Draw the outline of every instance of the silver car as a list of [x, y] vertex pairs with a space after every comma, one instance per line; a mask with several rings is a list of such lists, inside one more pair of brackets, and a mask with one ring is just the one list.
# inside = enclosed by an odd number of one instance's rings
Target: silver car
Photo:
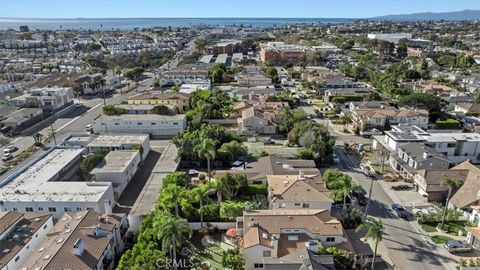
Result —
[[444, 243], [444, 247], [451, 253], [470, 252], [474, 251], [473, 250], [473, 247], [470, 245], [464, 242], [456, 240], [451, 240]]

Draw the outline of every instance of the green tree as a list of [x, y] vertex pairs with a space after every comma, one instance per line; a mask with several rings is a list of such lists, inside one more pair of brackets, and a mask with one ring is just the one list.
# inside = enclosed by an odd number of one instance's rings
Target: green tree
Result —
[[276, 68], [274, 67], [268, 67], [266, 71], [267, 75], [271, 78], [273, 78], [278, 76], [278, 72]]
[[[168, 249], [171, 256], [171, 260], [173, 261], [177, 258], [176, 254], [177, 248], [181, 247], [184, 242], [186, 237], [190, 238], [192, 235], [192, 231], [189, 226], [187, 220], [172, 216], [168, 213], [156, 216], [153, 222], [153, 228], [157, 230], [158, 234], [158, 239], [162, 244], [162, 250], [166, 253]], [[177, 265], [173, 264], [174, 269], [177, 269]]]
[[231, 141], [221, 145], [219, 152], [222, 156], [227, 157], [229, 162], [233, 162], [237, 160], [238, 158], [242, 156], [246, 156], [248, 153], [248, 148], [244, 145], [240, 143], [237, 141]]
[[366, 223], [361, 224], [356, 230], [357, 232], [359, 231], [366, 230], [367, 232], [365, 236], [365, 240], [367, 240], [371, 239], [374, 241], [375, 245], [374, 252], [372, 260], [371, 269], [374, 270], [375, 268], [375, 261], [377, 254], [378, 243], [383, 240], [384, 229], [382, 221], [379, 219], [371, 218], [367, 218]]
[[106, 115], [120, 115], [128, 113], [129, 112], [125, 109], [112, 105], [106, 105], [101, 109], [103, 109], [103, 113]]
[[193, 150], [196, 152], [199, 157], [202, 157], [207, 160], [207, 166], [208, 178], [210, 181], [211, 174], [211, 170], [210, 165], [211, 161], [215, 159], [217, 153], [216, 152], [216, 146], [218, 142], [212, 139], [208, 138], [207, 139], [203, 139], [199, 145], [195, 146]]
[[221, 204], [220, 209], [220, 217], [222, 220], [231, 221], [235, 220], [235, 218], [243, 215], [243, 212], [245, 208], [245, 204], [242, 202], [226, 201]]
[[289, 133], [296, 123], [303, 121], [307, 119], [307, 115], [303, 110], [299, 109], [293, 109], [293, 110], [287, 107], [286, 108], [282, 108], [282, 109], [279, 114], [279, 119], [280, 119], [278, 127], [280, 131], [285, 133]]
[[318, 251], [319, 254], [324, 255], [332, 255], [334, 261], [335, 269], [340, 270], [347, 270], [354, 269], [353, 265], [354, 265], [355, 258], [353, 254], [352, 253], [345, 250], [339, 249], [335, 247], [327, 247], [319, 246]]
[[81, 160], [79, 168], [81, 173], [85, 176], [89, 175], [89, 174], [96, 166], [100, 161], [104, 159], [104, 157], [109, 153], [105, 151], [99, 151], [88, 155]]
[[447, 196], [445, 204], [444, 210], [440, 227], [444, 229], [444, 225], [447, 213], [448, 206], [453, 189], [457, 188], [463, 185], [463, 180], [455, 178], [447, 178], [443, 180], [442, 185], [446, 185], [449, 187]]
[[153, 106], [152, 113], [160, 115], [167, 115], [172, 113], [171, 110], [167, 106], [163, 105], [158, 105], [154, 107]]
[[172, 184], [179, 186], [184, 186], [186, 185], [187, 177], [186, 173], [177, 171], [178, 172], [173, 172], [165, 176], [165, 177], [163, 180], [163, 185], [166, 186]]
[[409, 95], [400, 98], [399, 103], [399, 104], [416, 108], [428, 110], [430, 113], [435, 112], [440, 112], [443, 107], [443, 102], [441, 98], [435, 95], [428, 93], [423, 93], [417, 92], [419, 93], [413, 93]]
[[204, 202], [208, 199], [210, 194], [214, 191], [211, 186], [212, 185], [206, 184], [202, 184], [192, 189], [192, 195], [194, 196], [195, 200], [199, 202], [200, 206], [199, 210], [200, 218], [200, 230], [203, 230], [204, 213], [205, 209], [204, 208]]
[[407, 46], [408, 44], [408, 40], [406, 39], [400, 39], [397, 46], [397, 56], [402, 59], [406, 58], [408, 54], [408, 50]]
[[237, 195], [240, 188], [244, 186], [247, 186], [247, 178], [245, 175], [241, 174], [232, 174], [228, 173], [223, 176], [216, 179], [216, 180], [219, 184], [219, 189], [224, 192], [227, 196], [228, 199], [231, 199]]
[[159, 202], [160, 206], [166, 210], [171, 210], [172, 206], [172, 204], [175, 210], [175, 216], [179, 217], [179, 201], [180, 197], [182, 194], [183, 188], [172, 183], [172, 184], [167, 185], [162, 188], [161, 195]]
[[241, 253], [239, 248], [234, 248], [236, 249], [229, 249], [225, 251], [222, 251], [222, 266], [227, 269], [236, 270], [240, 270], [244, 269], [244, 259]]

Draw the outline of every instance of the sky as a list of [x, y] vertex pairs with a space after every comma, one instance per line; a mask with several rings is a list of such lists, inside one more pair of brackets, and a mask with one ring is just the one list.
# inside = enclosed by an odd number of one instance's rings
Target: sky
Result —
[[270, 18], [365, 18], [384, 15], [424, 12], [441, 12], [456, 11], [468, 9], [480, 9], [480, 0], [0, 0], [0, 17], [17, 18], [148, 18], [155, 18], [191, 17], [198, 18], [208, 17], [235, 18], [243, 17]]

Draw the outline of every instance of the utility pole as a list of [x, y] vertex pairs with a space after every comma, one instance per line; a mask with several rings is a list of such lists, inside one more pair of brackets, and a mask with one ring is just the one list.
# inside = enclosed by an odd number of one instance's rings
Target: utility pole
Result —
[[364, 217], [366, 218], [368, 214], [368, 211], [370, 203], [371, 197], [372, 197], [373, 183], [374, 180], [372, 176], [371, 178], [370, 176], [371, 180], [369, 194], [368, 200], [367, 203], [365, 210]]
[[52, 133], [52, 134], [54, 141], [55, 147], [57, 144], [55, 134], [54, 127], [53, 129], [53, 124], [50, 125]]

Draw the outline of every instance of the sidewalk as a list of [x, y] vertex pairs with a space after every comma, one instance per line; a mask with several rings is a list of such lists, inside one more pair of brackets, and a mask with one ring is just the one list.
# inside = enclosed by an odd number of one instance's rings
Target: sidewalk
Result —
[[405, 191], [393, 191], [392, 186], [407, 184], [412, 185], [403, 181], [391, 182], [387, 182], [382, 179], [377, 181], [391, 199], [395, 202], [405, 207], [418, 207], [431, 206], [434, 204], [427, 202], [427, 198], [425, 198], [420, 194], [416, 191], [414, 189]]

